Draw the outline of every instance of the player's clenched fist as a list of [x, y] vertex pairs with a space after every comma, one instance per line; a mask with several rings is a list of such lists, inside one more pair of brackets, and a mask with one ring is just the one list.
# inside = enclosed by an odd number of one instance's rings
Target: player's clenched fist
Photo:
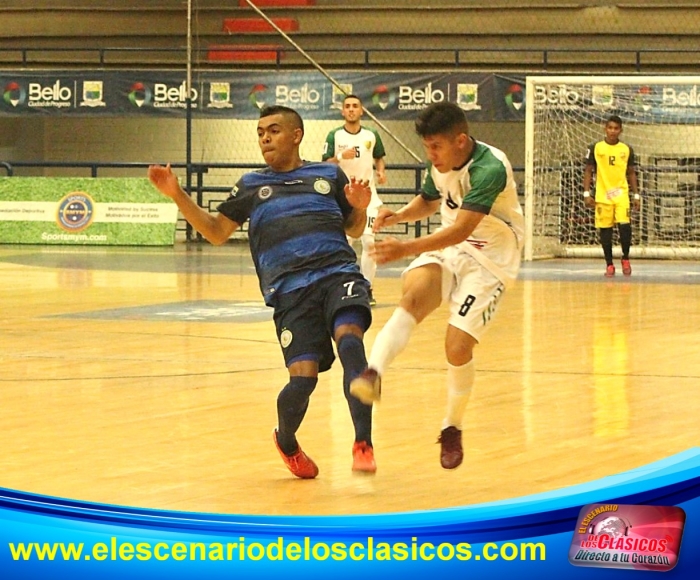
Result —
[[160, 192], [169, 197], [174, 198], [181, 190], [178, 180], [174, 173], [172, 171], [170, 164], [168, 164], [164, 167], [159, 165], [153, 165], [149, 166], [147, 174], [150, 181]]
[[395, 213], [389, 209], [383, 207], [378, 210], [378, 214], [374, 221], [373, 228], [373, 232], [376, 233], [380, 231], [384, 227], [394, 225], [400, 221], [398, 217]]
[[375, 242], [374, 246], [370, 253], [378, 264], [383, 264], [406, 257], [406, 245], [398, 239], [392, 237], [388, 237], [380, 241]]

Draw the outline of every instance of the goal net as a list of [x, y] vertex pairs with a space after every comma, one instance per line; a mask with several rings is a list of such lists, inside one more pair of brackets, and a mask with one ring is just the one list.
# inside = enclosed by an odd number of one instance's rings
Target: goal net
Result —
[[620, 139], [634, 149], [637, 165], [637, 176], [642, 198], [640, 211], [632, 213], [633, 242], [632, 255], [636, 257], [675, 259], [700, 258], [700, 76], [537, 76], [527, 78], [525, 209], [526, 221], [525, 260], [550, 257], [590, 257], [602, 255], [594, 223], [594, 211], [585, 207], [583, 200], [583, 177], [586, 153], [589, 146], [603, 139], [605, 121], [612, 115], [618, 115], [624, 123]]

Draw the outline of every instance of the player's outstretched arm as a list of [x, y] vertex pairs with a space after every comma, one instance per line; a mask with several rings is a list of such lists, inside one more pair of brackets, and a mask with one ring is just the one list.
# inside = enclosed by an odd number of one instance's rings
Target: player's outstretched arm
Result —
[[419, 195], [414, 198], [407, 205], [395, 212], [385, 207], [380, 208], [374, 223], [373, 230], [376, 234], [383, 228], [400, 223], [411, 223], [425, 218], [435, 213], [440, 208], [440, 200], [429, 201]]
[[422, 236], [411, 240], [403, 241], [390, 237], [375, 243], [370, 255], [376, 260], [378, 264], [382, 264], [403, 258], [456, 245], [466, 240], [471, 234], [484, 217], [485, 214], [468, 210], [461, 210], [454, 224], [426, 236]]
[[210, 242], [216, 245], [224, 244], [239, 225], [221, 214], [213, 215], [199, 207], [195, 202], [180, 186], [177, 178], [169, 165], [164, 166], [153, 165], [148, 168], [148, 177], [152, 184], [163, 194], [173, 199], [185, 219]]

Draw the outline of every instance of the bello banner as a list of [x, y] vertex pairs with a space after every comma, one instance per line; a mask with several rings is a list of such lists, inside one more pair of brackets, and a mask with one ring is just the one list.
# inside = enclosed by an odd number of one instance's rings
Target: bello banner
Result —
[[[257, 119], [261, 108], [268, 105], [286, 105], [299, 110], [307, 120], [336, 120], [344, 92], [358, 94], [369, 110], [381, 120], [413, 119], [416, 112], [435, 102], [444, 100], [459, 103], [471, 121], [525, 121], [525, 77], [472, 73], [358, 73], [338, 72], [333, 74], [342, 91], [319, 73], [307, 71], [229, 71], [225, 72], [209, 71], [199, 75], [192, 85], [191, 96], [193, 115], [237, 119]], [[185, 73], [162, 71], [46, 71], [26, 73], [0, 71], [0, 115], [73, 115], [186, 116], [187, 94]]]
[[156, 246], [174, 244], [177, 208], [173, 202], [156, 191], [146, 178], [67, 178], [7, 177], [0, 179], [0, 243], [79, 245], [133, 245]]
[[[524, 121], [527, 101], [552, 108], [579, 109], [585, 112], [593, 105], [603, 105], [623, 117], [645, 122], [684, 123], [695, 122], [700, 115], [700, 91], [697, 84], [678, 84], [667, 80], [628, 85], [624, 92], [610, 84], [596, 84], [594, 80], [582, 92], [576, 87], [560, 83], [535, 86], [534, 95], [526, 95], [524, 75], [460, 73], [380, 72], [372, 73], [332, 72], [342, 91], [319, 73], [310, 71], [205, 71], [192, 84], [191, 97], [193, 116], [239, 119], [256, 119], [261, 108], [268, 105], [283, 105], [295, 108], [308, 120], [336, 120], [344, 92], [359, 95], [368, 109], [380, 120], [398, 120], [413, 119], [416, 112], [435, 102], [446, 100], [460, 104], [470, 121], [483, 122]], [[66, 71], [0, 72], [0, 115], [75, 115], [186, 116], [187, 94], [185, 73], [168, 71]], [[620, 98], [625, 93], [632, 97]]]

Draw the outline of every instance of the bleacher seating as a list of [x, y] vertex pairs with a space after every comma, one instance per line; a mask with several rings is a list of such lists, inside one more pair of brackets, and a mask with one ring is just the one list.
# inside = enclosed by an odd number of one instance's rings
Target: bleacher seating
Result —
[[[523, 70], [537, 72], [696, 72], [700, 45], [700, 0], [629, 0], [626, 4], [599, 0], [508, 0], [392, 0], [257, 0], [267, 16], [324, 66], [415, 68], [457, 67], [467, 70]], [[169, 66], [182, 60], [187, 38], [187, 3], [183, 0], [156, 0], [146, 3], [134, 0], [3, 0], [0, 6], [0, 66], [36, 66], [66, 62], [78, 65], [120, 65]], [[220, 0], [197, 0], [196, 17], [192, 19], [192, 34], [197, 64], [229, 62], [226, 54], [246, 66], [307, 66], [307, 61], [243, 0], [228, 3]], [[70, 56], [52, 51], [74, 49]], [[251, 48], [261, 59], [245, 53]]]

